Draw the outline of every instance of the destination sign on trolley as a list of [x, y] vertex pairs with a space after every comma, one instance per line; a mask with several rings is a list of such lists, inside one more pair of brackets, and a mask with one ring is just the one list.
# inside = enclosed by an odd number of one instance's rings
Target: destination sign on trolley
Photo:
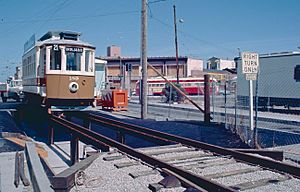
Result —
[[66, 47], [65, 50], [67, 52], [73, 52], [82, 53], [83, 52], [83, 48], [75, 47]]
[[242, 54], [242, 73], [249, 74], [256, 74], [258, 73], [259, 61], [259, 57], [258, 53], [244, 52]]

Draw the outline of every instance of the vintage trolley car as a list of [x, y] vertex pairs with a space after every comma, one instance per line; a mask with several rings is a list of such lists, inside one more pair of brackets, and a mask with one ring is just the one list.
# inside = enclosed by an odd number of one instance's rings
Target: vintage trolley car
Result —
[[29, 103], [39, 103], [49, 108], [74, 109], [80, 109], [91, 105], [94, 100], [94, 93], [95, 79], [94, 70], [95, 66], [94, 61], [95, 47], [79, 40], [81, 34], [77, 32], [65, 31], [50, 31], [36, 41], [34, 35], [24, 44], [24, 54], [22, 58], [23, 86], [24, 93]]

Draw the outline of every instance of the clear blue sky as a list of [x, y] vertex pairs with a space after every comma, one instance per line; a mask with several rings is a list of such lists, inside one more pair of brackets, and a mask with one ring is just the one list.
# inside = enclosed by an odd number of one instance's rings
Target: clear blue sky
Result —
[[[300, 0], [149, 0], [148, 17], [148, 56], [175, 56], [173, 18], [173, 4], [177, 5], [177, 19], [183, 19], [184, 23], [178, 23], [179, 54], [183, 56], [191, 56], [206, 60], [213, 56], [231, 59], [238, 55], [238, 47], [242, 51], [255, 51], [261, 53], [265, 53], [285, 51], [300, 51], [297, 47], [300, 46]], [[38, 38], [50, 30], [72, 30], [82, 32], [82, 39], [96, 46], [96, 56], [106, 55], [106, 47], [113, 44], [121, 46], [123, 56], [140, 56], [140, 22], [141, 0], [28, 0], [24, 1], [16, 0], [0, 0], [0, 82], [13, 74], [15, 66], [20, 64], [23, 51], [23, 45], [33, 33]]]

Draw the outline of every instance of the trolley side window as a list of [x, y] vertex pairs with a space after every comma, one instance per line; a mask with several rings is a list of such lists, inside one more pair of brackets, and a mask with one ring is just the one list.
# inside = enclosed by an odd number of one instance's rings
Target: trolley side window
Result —
[[85, 53], [85, 71], [88, 72], [92, 72], [92, 68], [91, 57], [91, 51], [90, 50], [86, 50]]
[[82, 53], [74, 52], [66, 52], [67, 61], [66, 66], [67, 70], [72, 71], [80, 71], [81, 69], [81, 59]]
[[60, 48], [59, 50], [54, 50], [52, 49], [50, 53], [50, 70], [61, 70], [61, 52]]

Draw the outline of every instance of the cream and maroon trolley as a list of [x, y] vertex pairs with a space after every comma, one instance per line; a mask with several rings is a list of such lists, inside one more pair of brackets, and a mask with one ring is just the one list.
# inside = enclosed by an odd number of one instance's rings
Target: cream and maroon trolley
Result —
[[40, 104], [51, 109], [80, 110], [92, 105], [94, 98], [95, 76], [94, 74], [95, 64], [94, 60], [95, 56], [95, 47], [79, 40], [81, 33], [68, 31], [50, 31], [36, 41], [34, 35], [24, 44], [24, 53], [22, 59], [23, 85], [26, 98], [29, 104]]

